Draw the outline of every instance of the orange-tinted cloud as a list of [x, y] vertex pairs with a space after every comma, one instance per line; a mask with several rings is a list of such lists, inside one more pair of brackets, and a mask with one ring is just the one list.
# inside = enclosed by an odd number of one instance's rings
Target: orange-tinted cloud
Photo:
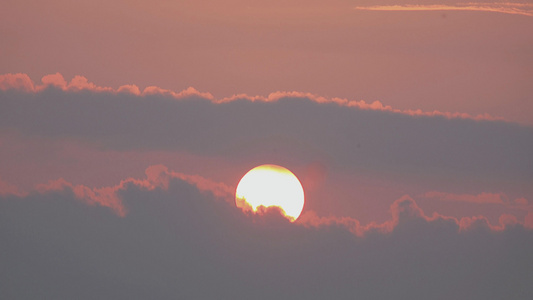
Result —
[[134, 95], [152, 95], [156, 94], [163, 95], [168, 95], [177, 98], [196, 96], [208, 99], [213, 99], [212, 95], [208, 93], [202, 93], [191, 87], [180, 92], [176, 92], [154, 86], [148, 86], [141, 92], [138, 86], [134, 85], [123, 85], [116, 89], [109, 87], [99, 86], [89, 81], [85, 76], [75, 75], [69, 83], [64, 79], [63, 75], [59, 73], [51, 74], [43, 76], [41, 80], [41, 84], [35, 85], [28, 75], [21, 73], [13, 74], [8, 74], [0, 75], [0, 90], [9, 90], [11, 89], [29, 92], [40, 92], [50, 87], [54, 87], [64, 91], [73, 91], [73, 92], [85, 90], [95, 92], [124, 93], [128, 93]]
[[531, 211], [525, 216], [524, 226], [528, 228], [533, 229], [533, 211]]
[[529, 201], [528, 203], [528, 200], [522, 197], [520, 198], [518, 198], [514, 200], [514, 204], [521, 205], [528, 205]]
[[[198, 190], [212, 193], [215, 197], [231, 201], [233, 194], [232, 190], [225, 184], [215, 182], [197, 175], [190, 175], [169, 171], [168, 168], [162, 165], [155, 165], [147, 168], [145, 172], [146, 176], [144, 179], [139, 179], [129, 178], [121, 181], [118, 185], [98, 188], [92, 188], [82, 185], [74, 185], [61, 178], [44, 184], [40, 184], [36, 186], [36, 190], [42, 194], [50, 192], [58, 192], [68, 190], [72, 191], [77, 199], [84, 201], [88, 204], [93, 205], [99, 205], [111, 208], [116, 213], [121, 216], [127, 215], [127, 210], [118, 194], [120, 190], [125, 190], [130, 183], [144, 190], [150, 191], [159, 188], [167, 190], [169, 186], [169, 179], [177, 178], [197, 187]], [[18, 192], [11, 186], [5, 185], [0, 180], [0, 194], [26, 195]]]
[[340, 106], [351, 107], [366, 110], [375, 110], [395, 113], [404, 114], [411, 116], [426, 116], [431, 117], [435, 116], [444, 117], [449, 119], [456, 118], [480, 120], [499, 120], [503, 122], [504, 118], [492, 116], [488, 114], [471, 115], [466, 113], [455, 112], [427, 111], [423, 111], [420, 109], [407, 109], [403, 110], [394, 108], [388, 105], [385, 105], [378, 100], [368, 103], [363, 100], [351, 100], [340, 98], [327, 98], [309, 93], [299, 92], [284, 92], [278, 91], [272, 93], [265, 97], [261, 96], [249, 96], [244, 94], [236, 95], [222, 99], [216, 102], [225, 103], [240, 99], [248, 100], [253, 102], [258, 101], [268, 102], [277, 101], [284, 98], [295, 98], [310, 99], [318, 103], [334, 103]]
[[523, 3], [459, 3], [455, 5], [443, 5], [439, 4], [431, 5], [387, 5], [365, 6], [359, 6], [354, 9], [361, 10], [384, 11], [468, 11], [491, 12], [529, 16], [533, 16], [533, 4]]
[[44, 87], [46, 87], [53, 86], [60, 89], [65, 90], [69, 89], [68, 88], [68, 83], [60, 73], [56, 73], [54, 74], [50, 74], [43, 76], [41, 80], [43, 88]]
[[19, 73], [13, 74], [10, 73], [6, 74], [0, 75], [0, 90], [6, 90], [13, 89], [31, 92], [31, 91], [35, 91], [33, 82], [27, 74]]
[[[170, 171], [163, 165], [149, 166], [145, 171], [146, 177], [142, 179], [129, 178], [121, 181], [118, 185], [98, 188], [92, 188], [82, 185], [75, 185], [61, 178], [36, 186], [36, 191], [41, 194], [70, 191], [74, 194], [76, 198], [90, 205], [98, 205], [110, 208], [119, 216], [126, 217], [129, 208], [123, 202], [119, 194], [131, 185], [146, 191], [152, 191], [156, 189], [169, 190], [169, 181], [179, 179], [195, 187], [202, 192], [208, 192], [216, 198], [224, 200], [229, 206], [234, 206], [234, 190], [226, 184], [216, 182], [197, 175], [191, 175]], [[391, 219], [382, 223], [372, 222], [363, 226], [357, 219], [346, 217], [336, 217], [332, 216], [324, 217], [319, 216], [313, 211], [304, 211], [295, 223], [307, 227], [337, 226], [345, 228], [357, 236], [362, 237], [369, 233], [381, 233], [385, 234], [393, 232], [397, 227], [411, 220], [420, 220], [426, 223], [437, 222], [444, 222], [456, 227], [457, 232], [465, 231], [482, 226], [495, 231], [501, 231], [507, 227], [521, 224], [527, 227], [531, 227], [532, 219], [530, 212], [523, 222], [519, 222], [515, 215], [503, 214], [499, 217], [499, 224], [493, 225], [483, 216], [466, 217], [459, 219], [435, 213], [431, 216], [427, 216], [424, 212], [411, 197], [406, 195], [392, 203], [390, 208]], [[11, 186], [0, 181], [0, 195], [12, 195], [23, 197], [28, 195]], [[257, 216], [276, 214], [272, 209], [266, 209]], [[242, 213], [246, 213], [245, 208]]]
[[77, 199], [85, 202], [90, 205], [99, 205], [111, 208], [116, 213], [121, 216], [126, 215], [126, 210], [122, 203], [121, 199], [117, 196], [116, 191], [120, 189], [123, 184], [122, 181], [119, 186], [98, 188], [91, 188], [81, 185], [74, 185], [61, 178], [60, 179], [51, 181], [47, 183], [36, 186], [36, 190], [40, 193], [43, 194], [51, 192], [56, 192], [69, 191], [73, 192]]
[[27, 193], [26, 193], [21, 190], [17, 186], [4, 181], [0, 178], [0, 196], [5, 195], [15, 195], [21, 197], [27, 195]]
[[313, 211], [304, 212], [296, 222], [305, 226], [319, 227], [335, 225], [345, 227], [358, 236], [364, 236], [369, 233], [379, 232], [384, 234], [393, 232], [398, 226], [410, 220], [420, 220], [427, 223], [436, 222], [445, 222], [456, 228], [457, 232], [468, 231], [482, 226], [494, 231], [501, 231], [510, 226], [514, 226], [517, 224], [521, 224], [525, 226], [531, 222], [529, 215], [522, 224], [515, 216], [510, 214], [501, 214], [498, 224], [491, 224], [486, 217], [480, 216], [464, 217], [460, 219], [435, 213], [431, 216], [427, 216], [412, 198], [406, 195], [393, 202], [390, 208], [391, 214], [391, 219], [382, 223], [377, 223], [373, 222], [362, 226], [357, 219], [346, 217], [336, 217], [332, 216], [326, 217], [319, 217]]

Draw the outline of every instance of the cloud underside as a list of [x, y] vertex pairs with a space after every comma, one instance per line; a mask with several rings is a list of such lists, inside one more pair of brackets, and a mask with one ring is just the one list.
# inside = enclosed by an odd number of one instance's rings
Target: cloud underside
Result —
[[383, 105], [380, 101], [375, 101], [369, 104], [363, 100], [358, 101], [338, 98], [327, 98], [303, 92], [274, 92], [267, 96], [253, 96], [242, 94], [235, 95], [221, 99], [215, 99], [209, 92], [201, 92], [192, 87], [182, 91], [178, 92], [154, 86], [149, 86], [142, 90], [136, 85], [123, 85], [116, 89], [109, 87], [99, 86], [89, 81], [83, 76], [77, 75], [68, 83], [60, 73], [50, 74], [42, 77], [40, 84], [35, 84], [27, 74], [21, 73], [16, 74], [4, 74], [0, 75], [0, 90], [18, 90], [38, 93], [50, 87], [54, 87], [64, 91], [84, 91], [115, 93], [124, 93], [139, 96], [162, 95], [180, 99], [195, 96], [210, 100], [214, 103], [225, 103], [237, 100], [242, 100], [270, 102], [289, 97], [298, 98], [308, 98], [319, 103], [333, 103], [342, 106], [370, 110], [389, 112], [414, 116], [432, 116], [450, 118], [458, 118], [480, 120], [505, 120], [502, 118], [486, 114], [471, 115], [466, 113], [438, 111], [423, 111], [419, 109], [414, 109], [400, 110], [387, 105]]
[[360, 10], [383, 11], [468, 11], [491, 12], [509, 14], [514, 14], [528, 16], [533, 16], [533, 5], [529, 4], [513, 3], [465, 3], [467, 4], [449, 5], [389, 5], [367, 6], [359, 6], [354, 9]]
[[27, 136], [79, 140], [98, 144], [106, 149], [125, 150], [166, 150], [222, 157], [236, 161], [256, 155], [272, 159], [281, 159], [285, 155], [303, 163], [326, 160], [330, 169], [348, 171], [373, 170], [390, 174], [421, 176], [443, 176], [453, 178], [477, 178], [486, 182], [529, 182], [533, 176], [533, 162], [530, 158], [533, 148], [533, 128], [482, 117], [477, 121], [472, 117], [455, 117], [440, 113], [398, 113], [378, 103], [367, 104], [362, 101], [327, 99], [303, 93], [275, 93], [267, 98], [238, 95], [229, 99], [215, 100], [210, 95], [191, 89], [178, 93], [151, 87], [140, 93], [138, 88], [130, 88], [126, 91], [100, 88], [78, 76], [67, 84], [58, 73], [42, 79], [44, 84], [36, 87], [26, 75], [3, 76], [5, 91], [0, 91], [0, 128]]
[[[150, 192], [157, 190], [168, 191], [172, 182], [181, 181], [202, 193], [207, 193], [217, 199], [234, 207], [234, 190], [227, 185], [213, 181], [197, 175], [189, 175], [168, 170], [165, 165], [155, 165], [147, 168], [145, 172], [146, 177], [142, 179], [129, 178], [121, 181], [118, 185], [105, 187], [93, 188], [82, 185], [75, 185], [63, 179], [53, 180], [45, 184], [39, 184], [30, 192], [22, 191], [15, 186], [4, 183], [0, 179], [0, 197], [25, 199], [36, 195], [45, 196], [52, 194], [68, 194], [80, 202], [92, 206], [99, 206], [106, 207], [120, 217], [126, 217], [129, 212], [128, 206], [123, 200], [123, 192], [133, 187]], [[429, 217], [419, 208], [413, 199], [406, 195], [393, 203], [390, 210], [392, 214], [391, 220], [381, 223], [360, 224], [358, 220], [350, 217], [318, 217], [314, 211], [304, 212], [296, 223], [305, 226], [313, 226], [317, 227], [334, 225], [343, 227], [357, 236], [364, 236], [368, 233], [380, 232], [385, 233], [392, 232], [398, 224], [400, 214], [407, 214], [429, 222], [444, 220], [455, 224], [458, 231], [471, 230], [473, 223], [494, 231], [502, 231], [509, 225], [515, 226], [520, 224], [533, 228], [533, 224], [524, 224], [520, 222], [513, 216], [504, 214], [500, 217], [499, 224], [491, 225], [484, 216], [466, 217], [461, 219], [435, 214]], [[459, 195], [460, 198], [453, 201], [473, 201], [479, 203], [494, 203], [493, 197], [501, 201], [502, 195], [483, 194], [477, 196]], [[428, 192], [424, 197], [444, 197], [451, 197], [455, 196], [436, 192]], [[243, 209], [248, 215], [250, 210]]]
[[[514, 221], [502, 218], [499, 228], [491, 227], [482, 217], [459, 221], [441, 216], [427, 217], [411, 198], [405, 197], [393, 202], [391, 222], [367, 227], [363, 237], [354, 235], [347, 220], [323, 220], [307, 215], [307, 220], [291, 223], [272, 210], [262, 215], [247, 215], [230, 203], [225, 187], [170, 171], [159, 165], [148, 169], [146, 179], [124, 181], [104, 197], [105, 192], [95, 198], [89, 192], [65, 182], [52, 182], [26, 195], [5, 195], [0, 197], [0, 238], [4, 241], [0, 255], [0, 262], [7, 272], [0, 273], [0, 287], [4, 296], [14, 299], [29, 298], [123, 299], [150, 298], [285, 299], [303, 298], [308, 299], [351, 299], [359, 297], [381, 299], [417, 299], [436, 294], [436, 299], [465, 298], [472, 299], [503, 298], [522, 299], [533, 292], [530, 284], [533, 244], [533, 233]], [[124, 206], [122, 210], [104, 205], [113, 196]], [[102, 203], [93, 200], [103, 196]]]

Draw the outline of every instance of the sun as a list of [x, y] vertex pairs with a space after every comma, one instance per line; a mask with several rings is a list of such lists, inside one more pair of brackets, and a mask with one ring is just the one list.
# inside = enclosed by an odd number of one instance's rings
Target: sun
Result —
[[265, 164], [256, 167], [252, 169], [243, 176], [238, 185], [236, 191], [236, 206], [245, 209], [252, 209], [255, 213], [261, 206], [266, 207], [276, 206], [280, 208], [285, 215], [289, 220], [294, 221], [298, 218], [302, 211], [304, 206], [304, 190], [299, 180], [292, 172], [285, 168], [277, 165]]

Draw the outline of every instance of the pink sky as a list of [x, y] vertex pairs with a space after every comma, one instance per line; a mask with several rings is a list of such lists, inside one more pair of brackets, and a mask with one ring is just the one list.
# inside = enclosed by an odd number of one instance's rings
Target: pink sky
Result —
[[[233, 1], [138, 1], [134, 4], [130, 1], [50, 1], [28, 5], [25, 1], [13, 1], [3, 7], [1, 14], [2, 38], [1, 53], [8, 58], [0, 61], [0, 73], [26, 73], [36, 80], [44, 75], [59, 72], [68, 78], [81, 74], [101, 86], [116, 87], [134, 83], [142, 88], [153, 85], [172, 90], [183, 90], [190, 86], [220, 98], [242, 93], [265, 96], [276, 91], [297, 91], [352, 100], [378, 101], [399, 109], [418, 109], [468, 113], [475, 115], [486, 113], [513, 121], [531, 124], [533, 105], [531, 100], [533, 75], [530, 33], [533, 29], [533, 17], [478, 11], [361, 11], [355, 7], [415, 3], [332, 1]], [[429, 4], [456, 5], [452, 1], [427, 3]]]
[[[197, 299], [427, 299], [439, 294], [436, 299], [523, 299], [532, 294], [533, 229], [533, 2], [486, 2], [370, 0], [176, 1], [167, 0], [49, 1], [8, 0], [0, 10], [0, 223], [0, 264], [9, 271], [0, 273], [0, 288], [9, 298], [92, 299], [172, 298]], [[301, 181], [307, 198], [301, 217], [293, 224], [283, 219], [275, 209], [249, 215], [234, 207], [235, 185], [247, 171], [260, 164], [278, 164], [291, 170]]]

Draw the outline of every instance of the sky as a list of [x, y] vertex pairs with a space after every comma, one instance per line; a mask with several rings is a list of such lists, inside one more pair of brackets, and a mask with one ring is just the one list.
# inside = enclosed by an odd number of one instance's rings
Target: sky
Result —
[[[532, 1], [488, 2], [370, 0], [202, 1], [7, 1], [0, 12], [0, 265], [0, 291], [9, 299], [172, 299], [181, 298], [204, 299], [527, 299], [533, 292], [533, 7]], [[286, 219], [275, 208], [254, 214], [235, 207], [235, 188], [245, 172], [261, 164], [277, 164], [289, 169], [301, 180], [306, 200], [301, 216], [293, 223]]]

